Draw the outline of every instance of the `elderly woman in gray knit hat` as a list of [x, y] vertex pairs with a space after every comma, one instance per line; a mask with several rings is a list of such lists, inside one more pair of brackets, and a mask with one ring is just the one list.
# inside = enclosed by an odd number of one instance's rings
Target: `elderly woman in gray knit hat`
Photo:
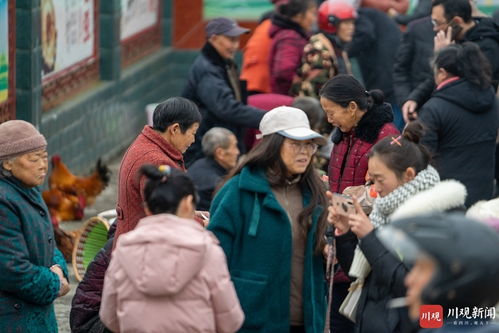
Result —
[[57, 332], [57, 324], [52, 301], [69, 291], [66, 263], [55, 244], [54, 235], [47, 208], [37, 187], [43, 183], [48, 170], [46, 140], [31, 123], [20, 120], [12, 120], [0, 124], [0, 332]]

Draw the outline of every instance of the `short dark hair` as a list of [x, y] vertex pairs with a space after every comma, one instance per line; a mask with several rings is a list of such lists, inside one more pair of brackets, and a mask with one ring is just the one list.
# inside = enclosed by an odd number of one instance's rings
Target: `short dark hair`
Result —
[[183, 97], [171, 97], [156, 106], [153, 115], [153, 129], [164, 133], [168, 127], [178, 122], [182, 133], [185, 133], [187, 129], [191, 127], [193, 124], [201, 122], [201, 115], [195, 103]]
[[165, 213], [176, 214], [178, 206], [181, 200], [189, 195], [193, 195], [194, 203], [197, 201], [197, 196], [195, 186], [190, 178], [183, 172], [175, 168], [167, 167], [162, 171], [156, 166], [152, 165], [143, 165], [138, 174], [145, 176], [147, 180], [144, 190], [145, 203], [152, 214], [160, 214]]
[[444, 15], [447, 21], [451, 21], [455, 16], [461, 17], [465, 22], [469, 22], [472, 17], [472, 9], [469, 0], [435, 0], [432, 4], [432, 8], [440, 5], [443, 6], [445, 14]]

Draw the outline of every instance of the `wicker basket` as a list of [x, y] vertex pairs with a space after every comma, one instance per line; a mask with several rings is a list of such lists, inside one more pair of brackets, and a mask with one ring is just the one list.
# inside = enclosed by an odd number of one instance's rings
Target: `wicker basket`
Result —
[[72, 255], [72, 264], [75, 275], [78, 281], [81, 281], [89, 264], [107, 241], [107, 233], [110, 227], [109, 223], [104, 217], [95, 216], [86, 221], [83, 226], [80, 233], [76, 236], [75, 244]]

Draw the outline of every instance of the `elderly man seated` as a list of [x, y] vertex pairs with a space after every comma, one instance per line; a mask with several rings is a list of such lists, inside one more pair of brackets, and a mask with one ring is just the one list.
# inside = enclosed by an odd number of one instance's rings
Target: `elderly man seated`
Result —
[[192, 178], [197, 189], [200, 200], [197, 206], [198, 211], [209, 210], [214, 190], [219, 184], [228, 171], [236, 166], [238, 157], [240, 152], [237, 145], [238, 142], [235, 136], [230, 130], [219, 127], [214, 127], [205, 133], [202, 139], [202, 150], [205, 157], [196, 161], [187, 171], [188, 175]]

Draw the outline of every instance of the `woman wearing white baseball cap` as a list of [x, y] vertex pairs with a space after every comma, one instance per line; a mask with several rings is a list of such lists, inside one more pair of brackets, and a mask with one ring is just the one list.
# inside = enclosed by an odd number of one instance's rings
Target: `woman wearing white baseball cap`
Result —
[[322, 251], [325, 245], [324, 236], [326, 225], [325, 209], [327, 202], [322, 183], [311, 162], [318, 146], [327, 143], [321, 135], [311, 130], [306, 114], [300, 109], [282, 106], [267, 112], [260, 123], [262, 141], [249, 152], [244, 160], [229, 176], [228, 180], [215, 197], [211, 207], [211, 218], [208, 228], [217, 236], [226, 255], [229, 268], [246, 319], [240, 332], [255, 331], [278, 332], [318, 332], [323, 330], [325, 309], [324, 266]]

